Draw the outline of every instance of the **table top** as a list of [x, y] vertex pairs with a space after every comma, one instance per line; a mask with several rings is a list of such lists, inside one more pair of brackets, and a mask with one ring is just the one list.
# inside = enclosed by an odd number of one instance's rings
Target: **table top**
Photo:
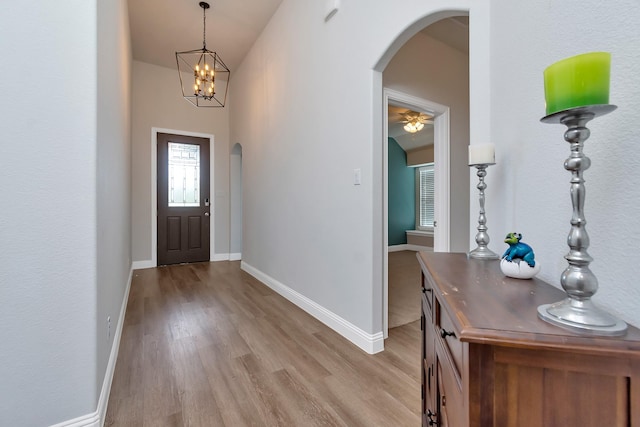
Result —
[[640, 330], [630, 325], [625, 335], [618, 337], [602, 337], [574, 332], [551, 324], [540, 319], [537, 313], [537, 306], [558, 302], [567, 297], [565, 292], [537, 278], [524, 280], [506, 277], [500, 270], [499, 260], [484, 260], [470, 259], [463, 253], [448, 253], [418, 252], [417, 257], [426, 276], [430, 276], [435, 283], [434, 292], [459, 330], [459, 339], [464, 342], [487, 343], [516, 347], [531, 346], [549, 349], [562, 349], [581, 350], [588, 353], [618, 355], [640, 359]]

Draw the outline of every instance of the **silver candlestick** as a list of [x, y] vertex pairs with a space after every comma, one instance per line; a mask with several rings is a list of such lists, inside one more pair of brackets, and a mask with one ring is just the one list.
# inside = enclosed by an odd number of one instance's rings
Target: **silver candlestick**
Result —
[[573, 209], [570, 231], [567, 240], [570, 251], [565, 257], [569, 264], [561, 276], [561, 284], [568, 297], [556, 303], [538, 306], [538, 317], [553, 324], [579, 332], [595, 335], [623, 335], [627, 328], [626, 323], [617, 319], [595, 306], [591, 300], [598, 288], [598, 280], [588, 266], [593, 259], [587, 252], [589, 237], [585, 228], [586, 222], [583, 209], [586, 191], [583, 176], [583, 172], [590, 167], [591, 161], [583, 152], [583, 143], [590, 137], [590, 132], [586, 125], [590, 120], [615, 110], [617, 106], [605, 104], [573, 108], [548, 115], [540, 120], [546, 123], [562, 123], [568, 128], [563, 137], [570, 145], [571, 154], [564, 164], [565, 169], [572, 173], [570, 192]]
[[468, 253], [468, 257], [478, 259], [498, 259], [499, 255], [488, 249], [487, 244], [491, 241], [487, 232], [485, 211], [484, 207], [485, 201], [485, 196], [484, 191], [487, 186], [484, 181], [487, 167], [496, 163], [486, 163], [484, 164], [475, 164], [470, 166], [476, 166], [479, 180], [477, 187], [479, 191], [479, 196], [480, 210], [478, 222], [479, 224], [477, 228], [478, 232], [475, 239], [477, 244], [477, 248]]

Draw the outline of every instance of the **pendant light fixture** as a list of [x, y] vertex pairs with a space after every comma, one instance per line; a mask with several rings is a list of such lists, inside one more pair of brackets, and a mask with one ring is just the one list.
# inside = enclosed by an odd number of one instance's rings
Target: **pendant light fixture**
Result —
[[206, 10], [210, 8], [209, 4], [201, 1], [199, 5], [203, 10], [203, 45], [201, 49], [180, 52], [176, 52], [176, 59], [183, 97], [193, 104], [198, 107], [224, 107], [226, 99], [230, 75], [230, 71], [217, 53], [206, 49]]

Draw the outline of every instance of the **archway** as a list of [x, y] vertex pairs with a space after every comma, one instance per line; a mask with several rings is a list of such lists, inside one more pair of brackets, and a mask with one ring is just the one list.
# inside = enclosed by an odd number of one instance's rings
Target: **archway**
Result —
[[[456, 214], [450, 215], [448, 202], [450, 193], [448, 184], [451, 168], [449, 163], [449, 133], [446, 134], [447, 144], [436, 149], [436, 155], [440, 154], [441, 158], [440, 178], [435, 181], [444, 184], [440, 189], [440, 203], [435, 205], [442, 207], [441, 216], [437, 223], [447, 227], [442, 230], [441, 237], [447, 236], [437, 244], [435, 249], [440, 251], [465, 250], [469, 237], [458, 238], [456, 244], [450, 248], [449, 243], [449, 224], [453, 227], [467, 231], [468, 227], [469, 173], [466, 164], [466, 147], [469, 143], [469, 91], [468, 86], [469, 74], [464, 75], [466, 90], [466, 97], [463, 102], [466, 132], [463, 138], [457, 137], [455, 142], [458, 144], [454, 158], [457, 184], [456, 196], [463, 200], [465, 205], [462, 209], [457, 209], [455, 214], [461, 213], [457, 222], [449, 220]], [[379, 264], [374, 258], [374, 266], [381, 266], [381, 281], [383, 289], [382, 298], [382, 320], [384, 337], [387, 338], [388, 310], [388, 279], [387, 226], [388, 200], [387, 196], [385, 167], [387, 163], [386, 154], [386, 117], [388, 100], [393, 97], [393, 92], [390, 98], [385, 78], [374, 81], [384, 87], [380, 114], [383, 118], [383, 131], [380, 139], [381, 143], [379, 150], [381, 160], [373, 163], [382, 166], [381, 177], [380, 181], [382, 185], [381, 193], [375, 192], [376, 196], [380, 194], [382, 232], [380, 238], [381, 243], [380, 252], [374, 253], [374, 257], [381, 256]], [[452, 10], [437, 12], [421, 19], [410, 26], [393, 42], [377, 64], [376, 69], [382, 74], [395, 56], [401, 52], [406, 44], [413, 43], [423, 29], [439, 21], [458, 16], [467, 16], [469, 11]], [[415, 93], [411, 89], [411, 85], [398, 85], [392, 89]], [[416, 94], [424, 98], [433, 99], [428, 91]], [[434, 96], [437, 102], [449, 105], [448, 100]], [[448, 128], [449, 115], [447, 110], [447, 114], [439, 115], [442, 119], [446, 118]], [[469, 72], [469, 58], [467, 53], [465, 71]], [[433, 78], [433, 74], [425, 74], [424, 79]], [[407, 67], [412, 67], [412, 61], [407, 61]], [[460, 109], [455, 114], [460, 117]], [[401, 100], [406, 103], [412, 104], [406, 100]], [[374, 211], [374, 217], [378, 214]]]

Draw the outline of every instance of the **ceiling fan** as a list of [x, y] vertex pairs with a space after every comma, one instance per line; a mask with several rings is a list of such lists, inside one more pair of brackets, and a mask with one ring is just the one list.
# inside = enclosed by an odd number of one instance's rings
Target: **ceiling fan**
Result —
[[434, 124], [433, 116], [427, 114], [409, 110], [400, 115], [404, 118], [400, 123], [405, 123], [404, 130], [410, 133], [415, 133], [423, 129], [425, 124]]

